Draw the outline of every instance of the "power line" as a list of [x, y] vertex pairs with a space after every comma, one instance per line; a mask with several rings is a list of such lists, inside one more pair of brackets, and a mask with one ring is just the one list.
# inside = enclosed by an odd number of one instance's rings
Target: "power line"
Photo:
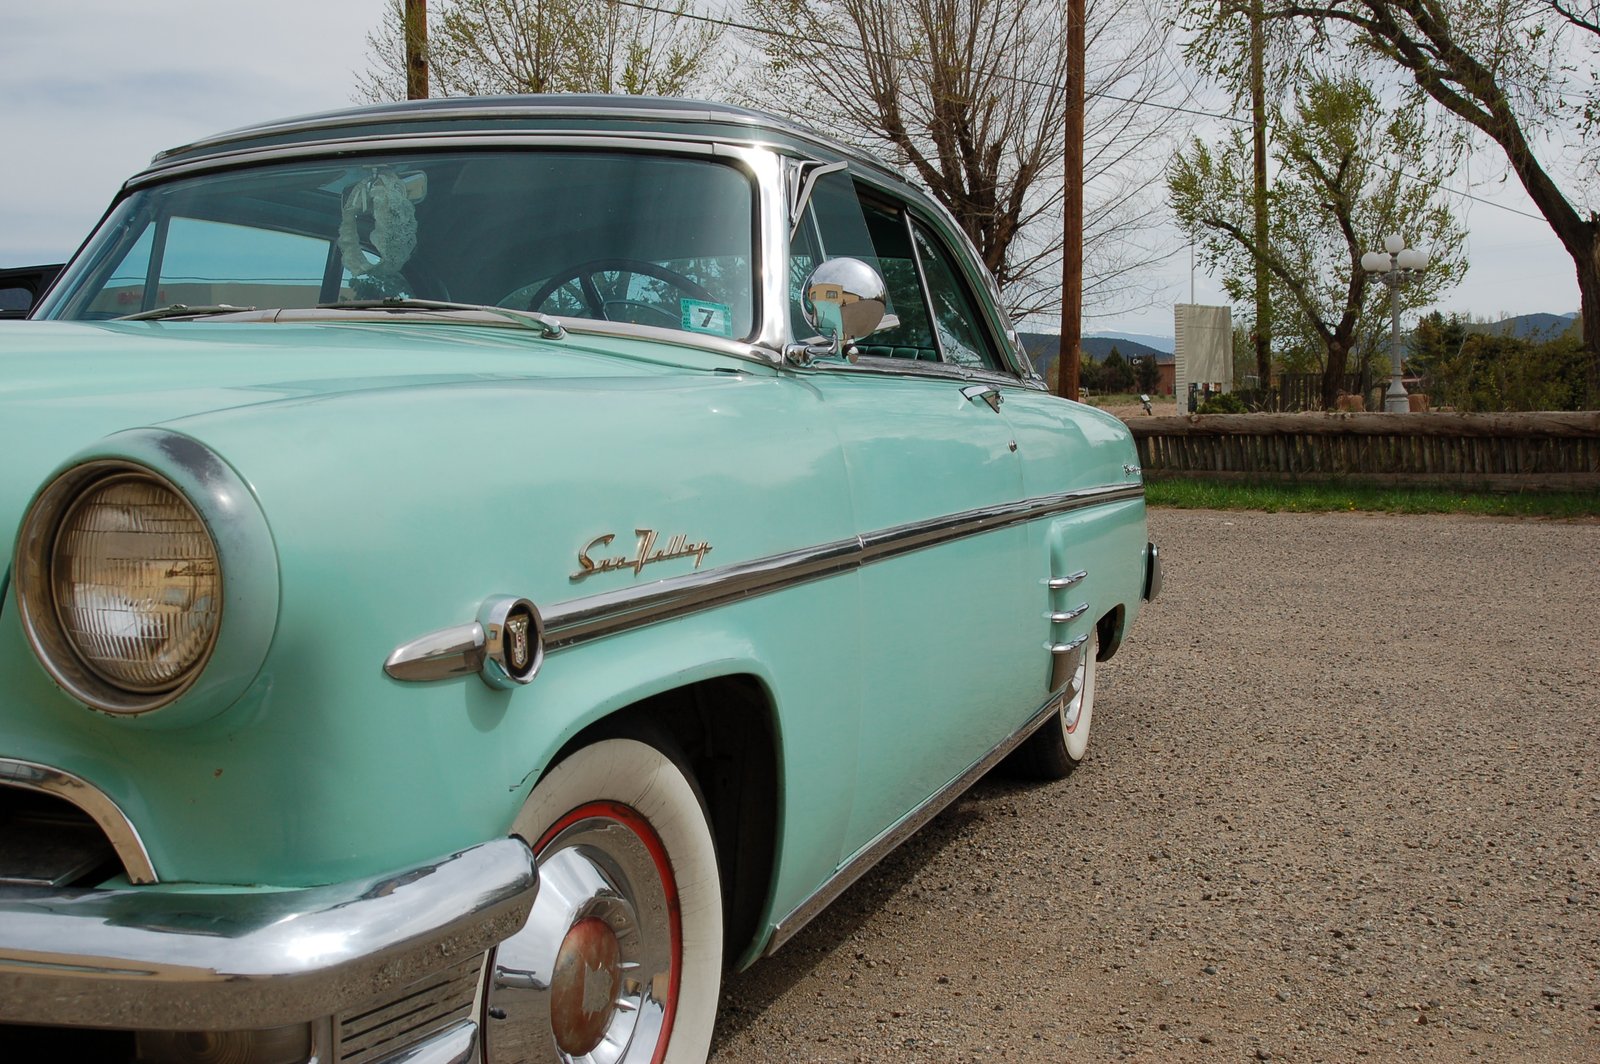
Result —
[[1380, 168], [1459, 197], [1479, 203], [1543, 223], [1548, 223], [1548, 219], [1541, 215], [1528, 212], [1512, 207], [1450, 187], [1441, 181], [1425, 178], [1377, 160], [1374, 164]]
[[[658, 7], [633, 0], [613, 0], [618, 6], [741, 30], [805, 44], [817, 43], [799, 34], [707, 15]], [[1139, 106], [1151, 107], [1221, 121], [1244, 124], [1244, 120], [1236, 117], [1152, 100], [1142, 100], [1099, 91], [1087, 91], [1086, 96]], [[932, 61], [917, 57], [872, 50], [860, 45], [839, 43], [828, 47], [833, 50], [932, 66]], [[995, 72], [989, 75], [997, 80], [1065, 92], [1067, 88], [1060, 83]]]
[[[632, 0], [613, 0], [617, 5], [642, 11], [751, 32], [807, 45], [816, 43], [803, 35], [713, 16], [664, 8]], [[1123, 103], [1138, 107], [1150, 107], [1245, 126], [1250, 125], [1249, 121], [1240, 117], [1146, 99], [1136, 99], [1098, 91], [1086, 91], [1086, 96]], [[1546, 218], [1450, 187], [1439, 181], [1427, 179], [1377, 161], [1379, 167], [1459, 197], [1536, 221], [1548, 223]], [[917, 57], [876, 52], [863, 46], [842, 43], [832, 46], [835, 50], [932, 66], [931, 61]], [[990, 75], [998, 80], [1066, 92], [1066, 87], [1058, 83], [995, 72]]]

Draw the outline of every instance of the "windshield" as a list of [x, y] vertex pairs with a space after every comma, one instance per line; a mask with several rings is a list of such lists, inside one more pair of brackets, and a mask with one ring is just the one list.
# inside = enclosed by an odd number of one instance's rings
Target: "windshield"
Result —
[[407, 298], [491, 305], [569, 317], [663, 327], [729, 338], [747, 338], [753, 330], [754, 193], [749, 177], [733, 166], [708, 159], [644, 153], [527, 150], [424, 154], [281, 164], [195, 177], [140, 190], [116, 206], [37, 317], [102, 321], [179, 304], [212, 312], [219, 308], [307, 308], [334, 303]]

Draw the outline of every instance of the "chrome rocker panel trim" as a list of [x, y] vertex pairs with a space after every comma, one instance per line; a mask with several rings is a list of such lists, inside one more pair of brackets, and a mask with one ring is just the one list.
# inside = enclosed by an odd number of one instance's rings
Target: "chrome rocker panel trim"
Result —
[[0, 888], [0, 1022], [138, 1029], [244, 1029], [307, 1022], [355, 1007], [491, 947], [522, 928], [537, 892], [538, 878], [531, 851], [519, 838], [495, 840], [409, 869], [333, 885], [278, 891], [195, 893], [155, 890], [53, 891], [30, 888]]
[[932, 795], [898, 822], [881, 833], [841, 867], [813, 894], [776, 923], [762, 956], [772, 955], [863, 875], [941, 812], [1061, 710], [1064, 690], [1052, 693], [1024, 724], [944, 787]]
[[110, 842], [130, 882], [137, 884], [151, 884], [158, 881], [151, 859], [135, 826], [114, 800], [86, 780], [67, 771], [24, 760], [0, 757], [0, 789], [7, 786], [49, 794], [72, 804], [93, 819]]

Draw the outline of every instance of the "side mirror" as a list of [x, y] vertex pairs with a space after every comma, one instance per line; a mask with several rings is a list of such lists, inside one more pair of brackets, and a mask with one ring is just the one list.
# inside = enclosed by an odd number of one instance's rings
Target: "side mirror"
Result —
[[839, 354], [850, 342], [871, 334], [884, 324], [887, 300], [886, 284], [880, 274], [872, 267], [858, 258], [842, 257], [827, 260], [816, 267], [805, 283], [802, 305], [802, 312], [808, 324], [821, 335], [832, 340], [826, 347], [815, 345], [797, 345], [790, 353], [790, 359], [804, 365], [817, 357]]

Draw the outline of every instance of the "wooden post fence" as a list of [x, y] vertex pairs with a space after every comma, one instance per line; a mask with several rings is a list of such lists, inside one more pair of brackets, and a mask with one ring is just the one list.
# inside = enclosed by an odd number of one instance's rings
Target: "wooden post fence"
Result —
[[1345, 480], [1371, 483], [1504, 490], [1600, 490], [1600, 412], [1478, 414], [1398, 413], [1196, 415], [1129, 419], [1146, 477], [1203, 477], [1270, 480]]

